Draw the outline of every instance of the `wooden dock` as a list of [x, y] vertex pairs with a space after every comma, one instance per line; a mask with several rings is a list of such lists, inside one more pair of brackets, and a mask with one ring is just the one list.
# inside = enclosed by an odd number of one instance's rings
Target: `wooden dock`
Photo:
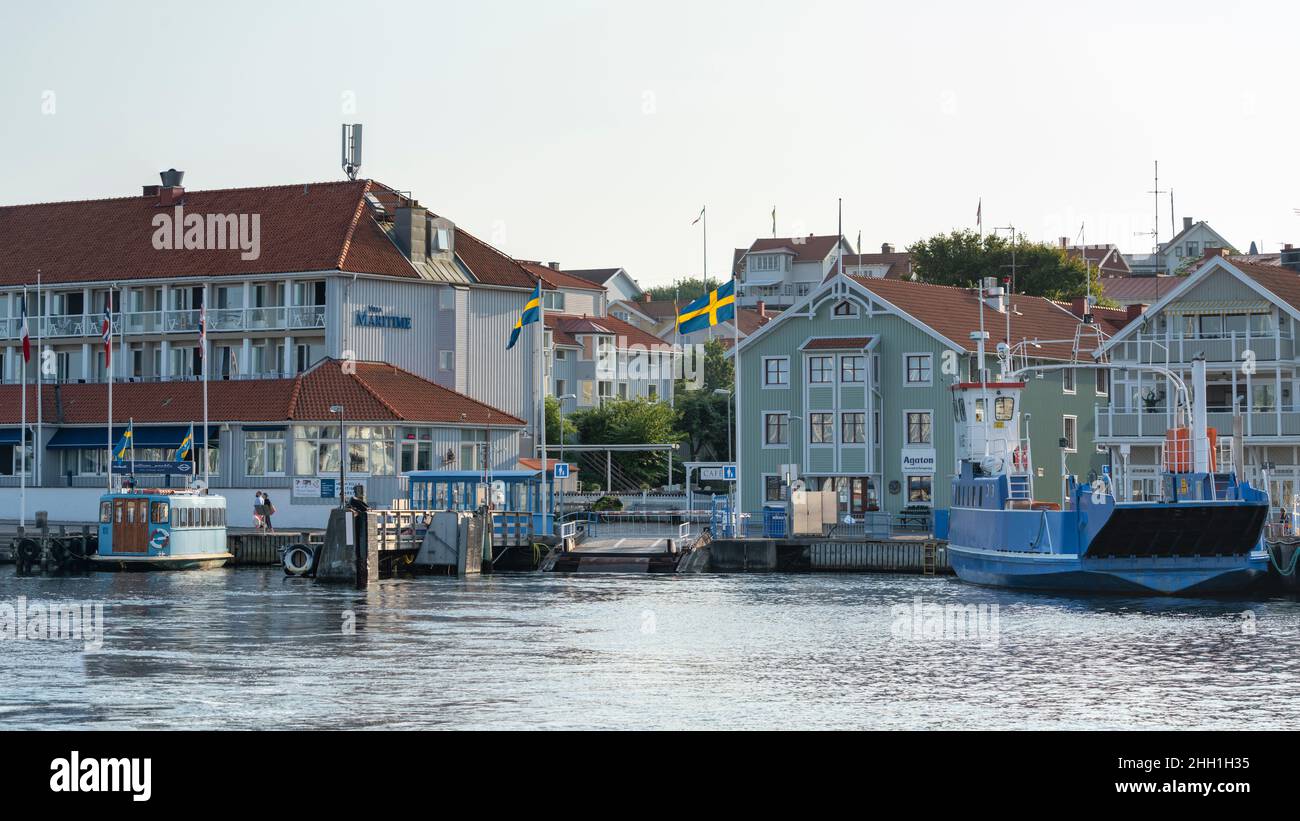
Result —
[[803, 539], [717, 539], [708, 546], [709, 555], [708, 570], [715, 572], [886, 572], [925, 575], [952, 575], [945, 542], [918, 538], [840, 541], [807, 538]]

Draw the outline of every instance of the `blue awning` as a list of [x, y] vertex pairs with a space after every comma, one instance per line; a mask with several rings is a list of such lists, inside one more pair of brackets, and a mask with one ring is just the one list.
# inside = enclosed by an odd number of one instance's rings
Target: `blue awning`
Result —
[[17, 445], [21, 440], [20, 428], [6, 428], [0, 429], [0, 445]]
[[[47, 445], [47, 449], [108, 448], [105, 429], [101, 427], [81, 427], [77, 428], [62, 428], [56, 432]], [[134, 428], [133, 439], [136, 447], [177, 447], [189, 431], [189, 425], [157, 426], [138, 426]], [[125, 426], [114, 427], [111, 438], [114, 444], [122, 437], [126, 430]], [[203, 445], [205, 441], [202, 426], [195, 426], [196, 445]], [[217, 426], [209, 426], [208, 433], [216, 443], [219, 435]]]

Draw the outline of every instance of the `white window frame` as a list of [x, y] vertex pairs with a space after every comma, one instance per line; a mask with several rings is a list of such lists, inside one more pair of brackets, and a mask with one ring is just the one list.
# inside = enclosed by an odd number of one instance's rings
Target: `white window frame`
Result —
[[[1062, 390], [1064, 395], [1077, 395], [1077, 376], [1074, 368], [1066, 368], [1062, 370]], [[1069, 382], [1069, 387], [1067, 387], [1067, 378]]]
[[[1078, 418], [1076, 415], [1063, 415], [1062, 438], [1065, 438], [1067, 443], [1065, 450], [1066, 453], [1078, 453], [1078, 439], [1079, 435]], [[1071, 421], [1073, 424], [1073, 437], [1068, 435], [1068, 431]]]
[[[861, 307], [856, 303], [848, 299], [843, 299], [833, 305], [831, 315], [832, 320], [844, 320], [859, 319], [861, 316]], [[838, 313], [840, 307], [846, 305], [850, 308], [849, 313]]]
[[[764, 411], [761, 416], [762, 428], [762, 447], [765, 449], [777, 449], [784, 450], [791, 447], [790, 436], [790, 413], [787, 411]], [[768, 441], [768, 418], [774, 416], [780, 416], [785, 417], [785, 425], [786, 439], [784, 442], [774, 443]]]
[[[807, 377], [809, 385], [827, 386], [836, 384], [836, 358], [834, 354], [810, 354], [807, 358]], [[827, 369], [829, 378], [823, 379], [813, 379], [814, 372], [813, 365], [815, 360], [829, 360], [829, 365]]]
[[[778, 390], [788, 390], [790, 387], [790, 356], [770, 356], [762, 358], [761, 367], [762, 367], [761, 384], [763, 389]], [[769, 383], [768, 379], [769, 373], [768, 367], [770, 362], [783, 362], [785, 366], [784, 370], [785, 376], [785, 383]]]
[[[932, 352], [907, 352], [902, 355], [903, 361], [903, 365], [904, 387], [913, 388], [925, 388], [933, 386], [934, 374], [934, 356]], [[924, 357], [929, 362], [929, 379], [922, 381], [911, 381], [909, 361], [913, 357]]]
[[[839, 443], [837, 426], [838, 422], [837, 414], [833, 411], [824, 411], [820, 410], [806, 413], [808, 427], [806, 432], [808, 445], [812, 448], [836, 447]], [[830, 441], [813, 441], [813, 418], [816, 415], [829, 417]]]
[[[933, 408], [912, 408], [902, 410], [902, 440], [904, 448], [911, 446], [921, 446], [934, 447], [934, 436], [935, 418]], [[928, 414], [929, 420], [930, 440], [925, 442], [910, 442], [910, 431], [909, 414]]]
[[[837, 364], [838, 366], [837, 378], [840, 384], [845, 385], [867, 385], [867, 375], [868, 361], [866, 355], [861, 353], [849, 353], [839, 355]], [[861, 360], [861, 367], [856, 369], [860, 374], [861, 378], [856, 380], [848, 380], [844, 378], [845, 374], [845, 365], [846, 361], [855, 358]]]
[[[903, 478], [903, 486], [902, 490], [904, 495], [903, 504], [909, 506], [914, 505], [934, 507], [935, 483], [935, 474], [906, 474]], [[929, 480], [930, 486], [930, 498], [926, 501], [919, 501], [915, 502], [910, 499], [910, 482], [913, 478], [918, 479]]]

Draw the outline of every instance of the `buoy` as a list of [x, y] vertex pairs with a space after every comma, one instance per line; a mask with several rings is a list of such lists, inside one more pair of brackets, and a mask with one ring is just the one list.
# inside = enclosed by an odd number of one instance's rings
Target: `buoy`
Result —
[[286, 549], [283, 559], [284, 572], [290, 576], [304, 576], [310, 571], [313, 560], [313, 551], [304, 544], [293, 544]]

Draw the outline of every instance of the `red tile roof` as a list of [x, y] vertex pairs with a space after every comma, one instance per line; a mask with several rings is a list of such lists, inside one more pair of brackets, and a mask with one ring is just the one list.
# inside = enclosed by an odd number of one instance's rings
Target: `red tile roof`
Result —
[[476, 280], [482, 284], [511, 287], [530, 288], [536, 286], [536, 276], [528, 271], [514, 259], [459, 227], [455, 231], [455, 252]]
[[[868, 266], [889, 265], [884, 277], [890, 279], [910, 279], [912, 274], [911, 255], [906, 252], [845, 254], [842, 262], [846, 269], [853, 266]], [[829, 276], [834, 275], [836, 268]]]
[[[523, 426], [523, 420], [389, 364], [369, 362], [356, 362], [354, 372], [345, 373], [339, 360], [326, 359], [293, 379], [209, 381], [209, 421], [214, 422], [253, 422], [328, 421], [337, 417], [328, 411], [331, 405], [343, 404], [346, 418], [360, 422], [423, 423]], [[114, 384], [114, 421], [122, 424], [132, 417], [137, 423], [184, 423], [202, 419], [202, 383], [197, 381], [140, 382]], [[51, 424], [103, 424], [107, 400], [107, 384], [66, 384], [44, 387], [44, 419]], [[0, 385], [0, 424], [20, 424], [20, 385]], [[36, 386], [28, 386], [28, 422], [35, 419]]]
[[519, 264], [534, 278], [541, 278], [546, 288], [552, 291], [559, 288], [578, 289], [589, 291], [603, 292], [603, 288], [588, 281], [577, 277], [565, 272], [556, 270], [540, 262], [524, 260], [518, 260]]
[[[976, 350], [970, 334], [980, 329], [980, 300], [973, 290], [948, 286], [874, 278], [853, 277], [854, 281], [937, 332], [966, 351]], [[1025, 340], [1038, 340], [1042, 347], [1030, 349], [1033, 356], [1066, 361], [1072, 360], [1074, 334], [1080, 320], [1064, 305], [1045, 298], [1013, 294], [1010, 301], [1012, 306], [1010, 341], [1012, 345]], [[989, 334], [988, 349], [991, 353], [996, 346], [1007, 338], [1007, 315], [986, 307], [983, 313], [984, 328]], [[1125, 312], [1106, 309], [1094, 309], [1094, 314], [1106, 334], [1114, 333], [1124, 320]]]
[[1103, 294], [1106, 298], [1122, 302], [1138, 302], [1152, 304], [1165, 295], [1171, 292], [1184, 280], [1180, 277], [1162, 276], [1107, 277], [1100, 280]]
[[796, 262], [813, 262], [823, 260], [836, 248], [839, 237], [834, 235], [821, 236], [810, 235], [806, 237], [762, 238], [757, 240], [747, 249], [736, 249], [733, 257], [735, 273], [739, 275], [743, 273], [741, 261], [746, 253], [757, 253], [780, 250], [788, 251]]
[[158, 250], [153, 247], [155, 215], [175, 213], [172, 207], [159, 207], [157, 195], [0, 207], [0, 235], [5, 241], [5, 253], [0, 256], [0, 285], [33, 284], [39, 268], [44, 283], [69, 283], [134, 279], [200, 277], [338, 270], [408, 277], [418, 274], [371, 216], [364, 195], [383, 186], [367, 180], [292, 185], [184, 192], [182, 203], [186, 216], [215, 214], [258, 215], [260, 228], [259, 258], [244, 261], [239, 250]]
[[551, 313], [546, 313], [545, 318], [546, 327], [552, 331], [553, 341], [557, 344], [571, 346], [581, 346], [576, 336], [586, 334], [606, 334], [625, 339], [625, 345], [642, 345], [648, 348], [667, 344], [657, 337], [631, 324], [612, 316], [598, 317]]

